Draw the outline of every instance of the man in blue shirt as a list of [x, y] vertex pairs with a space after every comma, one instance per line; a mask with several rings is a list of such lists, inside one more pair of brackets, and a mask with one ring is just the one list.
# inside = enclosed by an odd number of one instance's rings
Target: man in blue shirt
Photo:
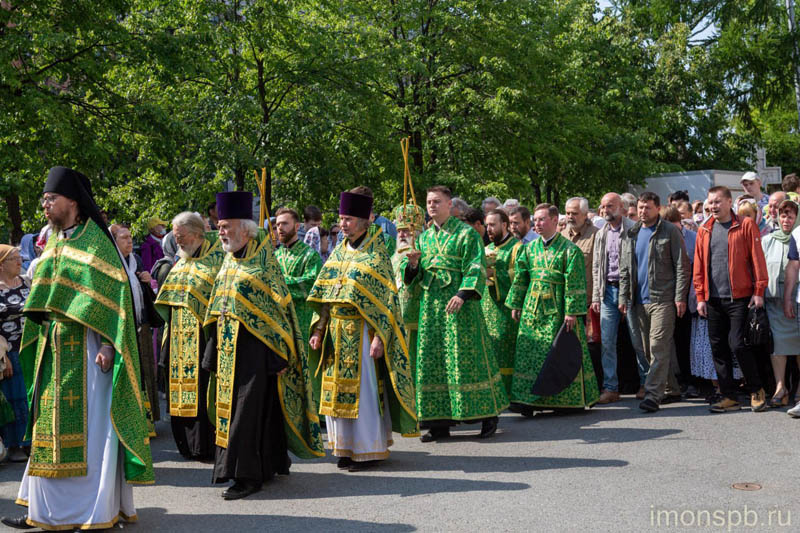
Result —
[[680, 390], [672, 363], [674, 348], [673, 336], [676, 317], [681, 317], [686, 311], [690, 278], [688, 258], [680, 229], [659, 217], [660, 198], [652, 192], [645, 192], [639, 197], [637, 207], [639, 222], [629, 230], [629, 239], [623, 241], [620, 263], [620, 285], [619, 308], [622, 313], [632, 312], [638, 325], [646, 355], [650, 362], [650, 366], [645, 383], [645, 397], [639, 407], [646, 412], [657, 412], [667, 389], [680, 395]]

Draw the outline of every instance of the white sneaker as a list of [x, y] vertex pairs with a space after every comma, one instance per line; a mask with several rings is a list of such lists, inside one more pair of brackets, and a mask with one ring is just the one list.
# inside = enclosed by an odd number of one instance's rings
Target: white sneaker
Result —
[[0, 441], [0, 462], [1, 462], [5, 461], [8, 456], [8, 451], [1, 438]]
[[800, 402], [798, 402], [795, 406], [787, 411], [787, 414], [795, 418], [800, 418]]

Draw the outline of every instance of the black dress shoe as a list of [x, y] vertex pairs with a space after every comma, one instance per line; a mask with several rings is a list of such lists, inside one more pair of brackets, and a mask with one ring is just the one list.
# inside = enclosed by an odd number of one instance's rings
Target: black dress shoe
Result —
[[532, 406], [514, 402], [512, 402], [508, 409], [510, 412], [517, 413], [529, 418], [534, 416], [534, 410]]
[[643, 411], [651, 413], [655, 412], [659, 410], [659, 404], [655, 400], [647, 398], [638, 405]]
[[367, 470], [376, 466], [382, 462], [379, 460], [370, 460], [368, 461], [363, 461], [359, 462], [353, 461], [351, 465], [349, 466], [348, 471], [351, 472], [358, 472]]
[[660, 403], [662, 404], [660, 405], [666, 405], [671, 403], [675, 403], [679, 402], [683, 400], [683, 398], [681, 394], [673, 394], [671, 395], [665, 395], [662, 399]]
[[9, 527], [16, 529], [32, 529], [36, 526], [29, 525], [27, 522], [27, 514], [17, 517], [3, 517], [0, 520], [3, 524]]
[[496, 433], [498, 422], [498, 417], [491, 417], [493, 418], [485, 419], [482, 423], [482, 428], [478, 438], [487, 438], [492, 436]]
[[450, 437], [450, 432], [449, 428], [431, 428], [429, 431], [420, 437], [421, 442], [430, 442]]
[[342, 457], [338, 459], [337, 464], [337, 468], [342, 469], [347, 469], [353, 464], [353, 460], [349, 457]]
[[260, 490], [260, 487], [254, 483], [240, 482], [237, 481], [230, 487], [223, 492], [223, 498], [226, 500], [236, 500], [244, 498]]

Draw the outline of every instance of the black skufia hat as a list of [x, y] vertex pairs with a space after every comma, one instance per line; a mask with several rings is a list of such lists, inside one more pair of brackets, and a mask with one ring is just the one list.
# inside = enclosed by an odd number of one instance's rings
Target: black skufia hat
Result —
[[87, 176], [75, 170], [60, 165], [50, 168], [44, 188], [43, 193], [57, 193], [77, 202], [81, 216], [85, 219], [92, 219], [110, 239], [114, 241], [106, 224], [103, 220], [99, 209], [94, 200], [90, 181]]
[[563, 323], [545, 359], [538, 376], [531, 389], [531, 393], [540, 396], [552, 396], [561, 392], [571, 385], [582, 367], [583, 350], [579, 339], [575, 331], [567, 331]]

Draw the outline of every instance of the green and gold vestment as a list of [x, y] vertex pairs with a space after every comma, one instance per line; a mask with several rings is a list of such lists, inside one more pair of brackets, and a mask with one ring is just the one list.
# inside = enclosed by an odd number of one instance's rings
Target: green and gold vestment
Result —
[[412, 379], [416, 374], [416, 358], [420, 301], [421, 295], [421, 288], [419, 284], [413, 284], [409, 287], [403, 282], [405, 261], [406, 255], [403, 253], [394, 253], [391, 260], [401, 313], [404, 324], [406, 335], [406, 344], [408, 348]]
[[87, 332], [90, 328], [114, 348], [113, 383], [110, 417], [123, 451], [125, 479], [131, 483], [152, 483], [154, 479], [143, 393], [141, 385], [136, 327], [130, 284], [116, 247], [95, 221], [89, 220], [78, 225], [70, 238], [50, 238], [38, 264], [24, 311], [27, 318], [23, 331], [20, 358], [28, 390], [31, 417], [26, 438], [33, 438], [28, 475], [51, 478], [81, 477], [87, 474]]
[[217, 363], [215, 413], [217, 446], [227, 447], [236, 368], [236, 348], [239, 329], [243, 327], [268, 348], [287, 362], [286, 372], [278, 377], [278, 387], [289, 449], [300, 458], [312, 458], [324, 455], [318, 416], [314, 411], [306, 352], [292, 299], [274, 255], [272, 245], [265, 231], [260, 229], [258, 235], [247, 244], [243, 257], [238, 258], [227, 252], [214, 283], [204, 324], [205, 329], [216, 322], [218, 358]]
[[221, 247], [221, 243], [216, 232], [207, 232], [196, 257], [182, 258], [173, 266], [159, 292], [155, 303], [157, 310], [167, 324], [164, 330], [163, 344], [169, 342], [169, 375], [170, 415], [181, 417], [196, 417], [198, 412], [198, 385], [200, 378], [201, 345], [202, 327], [216, 276], [222, 265], [225, 255]]
[[319, 273], [322, 263], [320, 255], [312, 248], [303, 242], [298, 240], [289, 247], [281, 246], [276, 250], [275, 255], [283, 273], [286, 284], [291, 294], [304, 342], [307, 346], [310, 333], [310, 326], [314, 311], [312, 307], [306, 302], [310, 290]]
[[423, 233], [416, 242], [421, 254], [418, 273], [412, 283], [419, 283], [422, 290], [419, 323], [416, 374], [417, 407], [420, 421], [449, 420], [466, 421], [495, 417], [509, 405], [497, 361], [491, 346], [479, 301], [467, 298], [458, 313], [449, 314], [444, 311], [450, 299], [460, 291], [473, 291], [479, 295], [483, 293], [485, 283], [484, 248], [480, 236], [471, 226], [451, 216], [439, 229], [434, 225]]
[[312, 350], [309, 359], [311, 367], [322, 369], [320, 414], [342, 418], [357, 418], [360, 399], [360, 369], [359, 365], [362, 336], [365, 322], [371, 335], [379, 335], [384, 347], [384, 357], [374, 360], [364, 360], [362, 364], [375, 364], [379, 395], [383, 398], [383, 391], [388, 391], [392, 430], [405, 436], [415, 436], [419, 434], [415, 408], [413, 376], [409, 359], [405, 331], [389, 256], [385, 245], [381, 228], [371, 225], [361, 245], [355, 250], [349, 250], [345, 239], [336, 247], [322, 269], [307, 299], [312, 304], [329, 306], [329, 318], [321, 350]]
[[[594, 405], [598, 397], [596, 378], [588, 351], [582, 316], [587, 313], [584, 257], [580, 249], [560, 234], [556, 234], [546, 247], [541, 236], [523, 248], [517, 259], [514, 279], [505, 304], [510, 308], [522, 311], [516, 348], [511, 398], [512, 402], [538, 407], [559, 408], [577, 408]], [[555, 337], [563, 323], [566, 314], [577, 316], [576, 332], [581, 342], [583, 354], [582, 369], [571, 385], [555, 396], [542, 397], [531, 394], [531, 388], [539, 373]]]
[[487, 283], [481, 299], [481, 306], [490, 340], [496, 356], [506, 391], [510, 397], [517, 335], [518, 331], [518, 323], [511, 318], [511, 310], [505, 306], [505, 300], [510, 289], [514, 276], [514, 267], [517, 255], [523, 245], [520, 241], [510, 235], [505, 242], [498, 246], [491, 242], [485, 249], [487, 258], [491, 256], [495, 258], [494, 270], [496, 274]]

